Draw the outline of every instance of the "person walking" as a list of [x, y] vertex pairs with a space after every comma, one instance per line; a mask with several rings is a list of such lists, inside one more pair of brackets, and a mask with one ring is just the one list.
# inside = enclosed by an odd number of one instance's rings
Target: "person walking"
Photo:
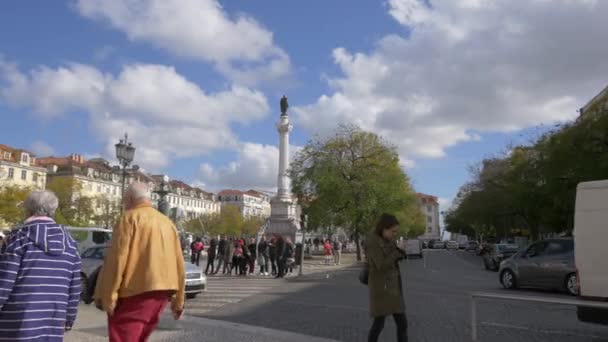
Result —
[[219, 241], [217, 250], [217, 254], [216, 258], [218, 259], [218, 264], [215, 270], [215, 274], [217, 274], [220, 270], [221, 269], [224, 262], [226, 250], [226, 240], [225, 236], [222, 236]]
[[176, 227], [170, 219], [152, 207], [149, 190], [146, 184], [134, 182], [127, 189], [123, 197], [125, 211], [114, 228], [111, 245], [108, 249], [97, 283], [95, 298], [96, 305], [108, 314], [109, 342], [147, 341], [158, 324], [161, 315], [170, 298], [170, 306], [174, 319], [180, 319], [184, 310], [185, 284], [185, 271], [184, 258], [180, 249], [180, 243]]
[[342, 248], [342, 244], [340, 240], [339, 239], [335, 239], [333, 243], [333, 250], [334, 264], [336, 265], [340, 265], [341, 261]]
[[277, 274], [276, 278], [283, 278], [285, 274], [286, 263], [285, 250], [285, 241], [283, 237], [279, 235], [277, 235], [276, 240], [276, 250], [278, 274]]
[[226, 250], [224, 258], [224, 263], [223, 274], [227, 274], [226, 273], [227, 270], [229, 275], [233, 274], [232, 273], [232, 270], [234, 254], [235, 245], [233, 239], [234, 238], [229, 238], [229, 239], [226, 243]]
[[262, 236], [257, 248], [258, 256], [258, 262], [260, 266], [260, 275], [263, 275], [267, 276], [269, 275], [268, 271], [269, 257], [269, 249], [268, 245], [264, 236]]
[[204, 245], [200, 237], [197, 237], [191, 245], [191, 263], [197, 265], [195, 266], [200, 266], [200, 257], [202, 252], [204, 248]]
[[331, 243], [329, 239], [327, 239], [324, 244], [324, 251], [325, 265], [329, 266], [330, 264], [331, 266], [332, 251], [332, 247]]
[[268, 245], [269, 254], [269, 258], [271, 265], [271, 275], [275, 277], [277, 273], [278, 275], [277, 263], [276, 242], [276, 237], [273, 236], [270, 241]]
[[251, 237], [249, 245], [247, 247], [249, 253], [248, 264], [249, 274], [254, 274], [255, 272], [255, 264], [257, 257], [257, 248], [256, 239]]
[[238, 275], [245, 275], [245, 266], [247, 262], [246, 259], [245, 250], [246, 248], [242, 239], [239, 239], [235, 248], [234, 256], [235, 258], [233, 267]]
[[211, 274], [214, 274], [214, 269], [216, 253], [217, 245], [217, 241], [214, 237], [210, 242], [210, 245], [207, 251], [207, 264], [205, 272], [206, 275], [210, 274], [209, 273], [209, 269], [211, 266]]
[[398, 233], [399, 223], [395, 216], [383, 213], [375, 229], [366, 239], [365, 252], [367, 259], [369, 274], [368, 283], [369, 293], [370, 311], [373, 321], [368, 337], [368, 342], [377, 342], [384, 326], [386, 316], [392, 315], [396, 324], [397, 342], [407, 342], [407, 323], [398, 261], [405, 258], [405, 252], [397, 248], [395, 241]]
[[288, 269], [290, 274], [293, 272], [293, 267], [295, 263], [295, 251], [294, 246], [290, 238], [289, 237], [285, 239], [284, 259], [285, 257], [285, 272], [286, 274]]
[[3, 235], [0, 235], [0, 253], [4, 253], [6, 247], [6, 243], [5, 239]]
[[5, 252], [0, 257], [0, 320], [0, 340], [9, 341], [41, 341], [58, 342], [63, 341], [64, 332], [71, 330], [76, 318], [81, 289], [80, 281], [81, 262], [76, 243], [64, 228], [52, 219], [58, 206], [58, 200], [54, 193], [47, 191], [33, 191], [24, 202], [27, 220], [13, 229], [7, 241]]

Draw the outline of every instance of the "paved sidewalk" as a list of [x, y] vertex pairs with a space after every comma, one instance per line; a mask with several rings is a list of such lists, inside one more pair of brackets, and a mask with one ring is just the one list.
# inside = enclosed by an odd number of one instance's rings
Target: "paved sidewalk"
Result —
[[[164, 312], [158, 329], [151, 337], [150, 342], [172, 341], [181, 341], [186, 342], [190, 341], [221, 342], [231, 341], [250, 342], [337, 342], [333, 340], [296, 333], [242, 324], [196, 317], [186, 316], [181, 321], [174, 321], [168, 312]], [[107, 331], [104, 314], [93, 307], [84, 305], [79, 308], [79, 317], [73, 331], [66, 334], [64, 342], [96, 342], [107, 341]]]

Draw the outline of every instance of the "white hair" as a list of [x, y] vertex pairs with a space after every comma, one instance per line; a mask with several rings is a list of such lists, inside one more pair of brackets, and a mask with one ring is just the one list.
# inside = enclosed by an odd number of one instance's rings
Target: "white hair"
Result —
[[134, 204], [138, 202], [145, 201], [149, 201], [151, 198], [151, 194], [149, 186], [147, 184], [140, 182], [132, 182], [128, 187], [125, 192], [125, 204]]
[[56, 196], [53, 192], [46, 190], [40, 190], [31, 192], [23, 204], [24, 207], [28, 216], [42, 216], [53, 217], [58, 207], [59, 202]]

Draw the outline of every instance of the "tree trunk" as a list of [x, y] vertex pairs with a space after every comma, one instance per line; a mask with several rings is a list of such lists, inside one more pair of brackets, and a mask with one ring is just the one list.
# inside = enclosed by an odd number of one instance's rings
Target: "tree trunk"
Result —
[[355, 242], [356, 246], [356, 251], [357, 261], [362, 261], [361, 250], [360, 237], [358, 232], [355, 232], [354, 237]]

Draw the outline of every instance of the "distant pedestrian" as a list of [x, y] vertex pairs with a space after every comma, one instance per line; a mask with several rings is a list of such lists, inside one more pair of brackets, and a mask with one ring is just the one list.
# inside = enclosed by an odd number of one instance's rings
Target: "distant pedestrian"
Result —
[[216, 258], [218, 259], [218, 263], [214, 274], [217, 274], [221, 269], [224, 262], [226, 250], [226, 237], [222, 236], [218, 244], [217, 253]]
[[295, 251], [293, 243], [289, 237], [285, 239], [285, 243], [284, 256], [286, 261], [285, 262], [285, 272], [286, 274], [288, 270], [290, 274], [291, 273], [293, 272], [293, 267], [295, 263]]
[[317, 237], [316, 236], [313, 242], [315, 247], [315, 251], [319, 251], [320, 239]]
[[269, 252], [269, 258], [271, 265], [271, 273], [274, 277], [278, 273], [277, 262], [276, 241], [276, 237], [272, 237], [270, 241], [268, 246]]
[[325, 264], [329, 266], [330, 264], [331, 266], [332, 252], [332, 248], [331, 241], [328, 239], [327, 239], [324, 244], [324, 252]]
[[4, 252], [6, 248], [6, 242], [4, 236], [0, 236], [0, 253], [4, 253]]
[[200, 237], [197, 237], [193, 243], [192, 241], [191, 248], [191, 263], [197, 265], [195, 266], [200, 266], [200, 257], [202, 252], [204, 248], [204, 245]]
[[260, 274], [263, 275], [268, 276], [269, 274], [268, 270], [269, 264], [269, 247], [264, 236], [262, 236], [257, 248], [258, 260], [258, 262], [260, 266]]
[[407, 332], [407, 324], [404, 300], [401, 283], [401, 276], [398, 265], [398, 261], [404, 258], [404, 252], [397, 248], [395, 241], [398, 232], [399, 222], [393, 215], [383, 214], [378, 223], [374, 232], [369, 235], [366, 241], [365, 249], [369, 271], [368, 285], [369, 291], [370, 313], [374, 320], [368, 336], [368, 342], [376, 342], [383, 329], [386, 316], [393, 315], [396, 325], [398, 342], [404, 342], [408, 341]]
[[233, 260], [234, 256], [235, 243], [232, 238], [228, 238], [230, 239], [226, 242], [226, 249], [224, 257], [224, 263], [223, 274], [226, 274], [227, 270], [229, 275], [233, 274], [232, 273]]
[[249, 266], [249, 274], [254, 274], [255, 270], [255, 264], [257, 257], [257, 249], [256, 240], [255, 238], [251, 238], [249, 244], [247, 248], [249, 252], [249, 260], [248, 258]]
[[167, 303], [171, 298], [171, 310], [176, 321], [182, 316], [184, 308], [185, 284], [185, 271], [184, 258], [181, 252], [177, 229], [170, 219], [152, 207], [149, 190], [146, 184], [135, 182], [130, 185], [123, 196], [126, 210], [113, 230], [112, 242], [106, 255], [97, 284], [96, 293], [96, 305], [108, 313], [109, 342], [146, 341], [155, 329]]
[[80, 278], [81, 264], [76, 243], [65, 229], [54, 221], [53, 217], [58, 206], [58, 198], [51, 191], [33, 191], [24, 202], [27, 218], [23, 224], [14, 228], [7, 241], [6, 250], [0, 257], [0, 340], [9, 341], [63, 341], [64, 332], [70, 330], [75, 321], [80, 297]]
[[207, 251], [207, 264], [205, 272], [205, 274], [209, 274], [209, 269], [211, 266], [211, 274], [215, 273], [214, 272], [214, 268], [216, 255], [217, 244], [217, 240], [213, 238], [210, 242], [210, 245]]
[[284, 277], [286, 269], [286, 262], [287, 262], [285, 253], [285, 249], [286, 245], [283, 236], [279, 235], [277, 235], [276, 240], [276, 247], [277, 265], [277, 269], [278, 273], [276, 277], [276, 278], [280, 278]]
[[341, 257], [343, 248], [341, 241], [339, 239], [335, 239], [333, 243], [333, 250], [334, 264], [336, 265], [340, 265], [341, 261]]

